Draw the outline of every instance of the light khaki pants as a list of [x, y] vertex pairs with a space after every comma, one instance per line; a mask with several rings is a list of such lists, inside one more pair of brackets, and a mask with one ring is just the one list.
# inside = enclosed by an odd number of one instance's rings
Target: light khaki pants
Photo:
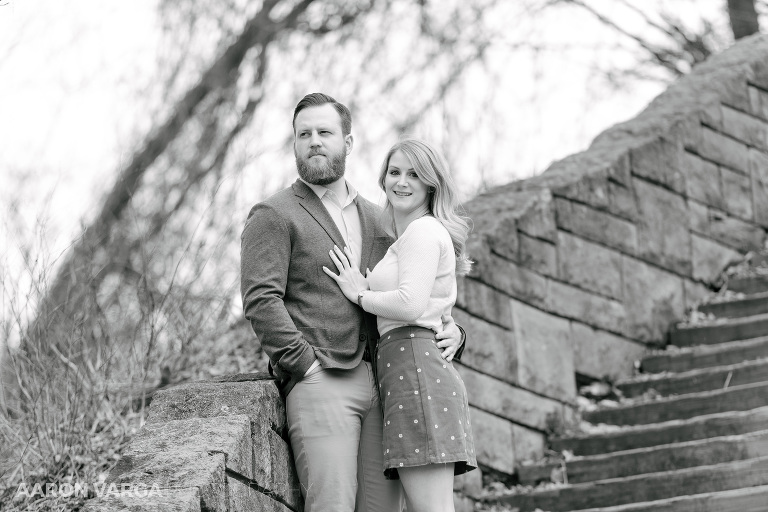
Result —
[[354, 370], [327, 370], [319, 368], [296, 384], [286, 399], [287, 421], [297, 471], [305, 500], [305, 512], [399, 512], [403, 509], [402, 488], [399, 481], [386, 480], [383, 473], [382, 415], [375, 380], [369, 363], [363, 362]]

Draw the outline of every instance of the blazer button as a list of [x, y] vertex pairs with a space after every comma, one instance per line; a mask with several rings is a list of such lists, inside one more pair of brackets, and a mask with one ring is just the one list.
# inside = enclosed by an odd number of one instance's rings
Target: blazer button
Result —
[[359, 341], [366, 341], [367, 338], [365, 334], [360, 334], [359, 337]]

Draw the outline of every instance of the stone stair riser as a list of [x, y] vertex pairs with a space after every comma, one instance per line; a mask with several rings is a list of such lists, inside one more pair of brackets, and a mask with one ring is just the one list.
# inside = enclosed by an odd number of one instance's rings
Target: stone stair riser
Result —
[[768, 406], [768, 383], [761, 383], [735, 387], [713, 392], [684, 395], [680, 397], [641, 403], [609, 409], [602, 409], [583, 413], [583, 419], [595, 424], [603, 423], [615, 425], [634, 425], [658, 423], [678, 419], [686, 419], [694, 417], [728, 411], [741, 411]]
[[768, 485], [768, 457], [711, 466], [705, 466], [669, 472], [658, 473], [565, 486], [547, 491], [541, 491], [525, 495], [515, 495], [497, 498], [494, 502], [515, 508], [519, 508], [521, 512], [533, 512], [536, 508], [552, 512], [563, 512], [575, 510], [653, 501], [683, 495], [690, 495], [764, 485]]
[[567, 480], [570, 484], [624, 477], [641, 474], [653, 473], [760, 457], [768, 456], [768, 430], [746, 435], [711, 439], [615, 453], [610, 455], [595, 456], [558, 463], [544, 464], [519, 467], [517, 472], [521, 485], [535, 485], [540, 482], [549, 482], [552, 471], [565, 469]]
[[739, 300], [715, 303], [700, 305], [697, 309], [702, 313], [707, 314], [711, 314], [718, 318], [740, 318], [768, 313], [768, 294], [759, 294], [761, 295], [746, 298]]
[[768, 424], [768, 406], [755, 410], [724, 413], [658, 425], [647, 425], [587, 436], [575, 437], [552, 438], [549, 442], [550, 448], [555, 451], [571, 450], [576, 456], [587, 456], [642, 448], [730, 435], [736, 435], [763, 430]]
[[768, 381], [768, 359], [758, 364], [729, 365], [724, 367], [715, 367], [706, 371], [700, 371], [690, 375], [680, 375], [674, 374], [660, 379], [630, 381], [617, 383], [617, 388], [621, 390], [624, 396], [628, 398], [638, 397], [651, 390], [663, 396], [704, 392], [724, 388], [726, 384], [730, 387]]
[[732, 320], [722, 324], [688, 327], [673, 330], [670, 334], [670, 344], [680, 347], [685, 347], [699, 345], [710, 345], [754, 338], [768, 334], [768, 317], [762, 315], [754, 317], [749, 317], [744, 319]]
[[701, 347], [697, 349], [674, 353], [648, 355], [641, 360], [641, 368], [644, 373], [676, 372], [683, 372], [696, 369], [709, 368], [739, 363], [768, 357], [768, 338], [762, 337], [757, 339], [714, 347]]
[[730, 290], [737, 293], [752, 294], [756, 294], [768, 292], [768, 276], [750, 276], [752, 277], [737, 278], [729, 280], [727, 287]]

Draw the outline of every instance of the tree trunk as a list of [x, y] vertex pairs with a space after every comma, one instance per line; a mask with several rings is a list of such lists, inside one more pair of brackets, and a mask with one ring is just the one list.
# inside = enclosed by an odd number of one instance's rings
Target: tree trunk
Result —
[[736, 40], [753, 34], [759, 32], [758, 17], [754, 0], [728, 0], [727, 5], [732, 31]]

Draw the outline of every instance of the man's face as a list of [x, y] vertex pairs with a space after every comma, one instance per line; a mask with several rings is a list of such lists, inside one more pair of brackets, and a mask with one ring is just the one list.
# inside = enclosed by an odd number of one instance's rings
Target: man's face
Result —
[[319, 106], [305, 108], [296, 116], [294, 124], [294, 150], [298, 172], [301, 178], [310, 184], [327, 185], [334, 182], [343, 176], [345, 171], [345, 158], [352, 148], [352, 135], [343, 136], [340, 116], [330, 103]]

